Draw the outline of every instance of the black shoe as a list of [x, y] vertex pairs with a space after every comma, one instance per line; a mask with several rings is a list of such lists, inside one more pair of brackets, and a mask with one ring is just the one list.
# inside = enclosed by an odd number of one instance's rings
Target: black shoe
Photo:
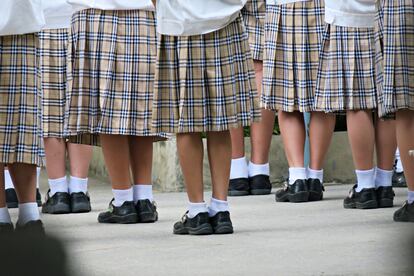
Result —
[[0, 223], [0, 235], [4, 235], [11, 234], [14, 232], [14, 228], [12, 223]]
[[5, 190], [6, 196], [6, 203], [8, 208], [18, 208], [18, 200], [17, 195], [15, 189], [11, 188]]
[[257, 175], [249, 178], [250, 194], [255, 195], [266, 195], [271, 193], [272, 187], [270, 180], [268, 175]]
[[344, 208], [349, 209], [353, 208], [360, 209], [369, 209], [378, 208], [378, 204], [377, 199], [376, 192], [375, 188], [363, 189], [362, 188], [361, 192], [356, 192], [355, 188], [356, 190], [357, 185], [354, 185], [352, 189], [350, 191], [348, 197], [345, 198], [343, 202]]
[[393, 219], [397, 222], [414, 222], [414, 203], [409, 204], [407, 201], [406, 201], [402, 207], [396, 211], [395, 211]]
[[70, 202], [70, 198], [69, 193], [63, 192], [59, 192], [55, 193], [51, 198], [50, 195], [50, 189], [46, 194], [45, 198], [45, 202], [42, 207], [42, 213], [57, 214], [67, 214], [71, 212]]
[[195, 235], [208, 235], [213, 234], [213, 229], [211, 223], [210, 225], [210, 220], [208, 212], [205, 212], [197, 214], [194, 218], [189, 218], [187, 215], [188, 211], [184, 216], [183, 216], [181, 221], [177, 222], [174, 224], [173, 233], [176, 234], [182, 235], [186, 234]]
[[248, 178], [238, 178], [236, 179], [230, 179], [229, 183], [228, 194], [230, 196], [244, 196], [249, 195], [249, 182]]
[[318, 201], [323, 199], [323, 193], [325, 190], [324, 186], [323, 185], [320, 181], [319, 179], [308, 179], [307, 184], [308, 184], [309, 196], [309, 201]]
[[307, 202], [309, 198], [309, 192], [306, 180], [297, 180], [291, 185], [286, 184], [284, 188], [277, 191], [275, 197], [276, 201], [279, 202], [292, 202], [296, 203], [303, 202]]
[[36, 200], [38, 207], [42, 206], [42, 202], [41, 195], [38, 187], [36, 190]]
[[395, 194], [392, 187], [391, 186], [389, 187], [380, 187], [376, 189], [377, 200], [378, 202], [378, 207], [382, 208], [393, 207], [393, 202], [395, 195]]
[[395, 187], [407, 187], [407, 185], [405, 177], [404, 172], [398, 172], [394, 171], [393, 173], [392, 180], [392, 186]]
[[45, 230], [43, 224], [41, 220], [36, 220], [34, 221], [30, 221], [23, 225], [19, 225], [19, 223], [16, 224], [16, 231], [15, 229], [16, 234], [22, 234], [26, 235], [27, 234], [39, 236], [45, 236]]
[[88, 194], [89, 193], [78, 192], [76, 193], [71, 193], [70, 196], [71, 212], [74, 213], [83, 213], [90, 212], [91, 210], [90, 198]]
[[156, 204], [153, 200], [153, 202], [147, 199], [145, 200], [138, 200], [136, 206], [135, 204], [137, 215], [138, 213], [138, 222], [143, 223], [153, 223], [157, 221], [158, 219], [158, 214]]
[[133, 201], [127, 201], [125, 202], [119, 207], [114, 206], [112, 203], [114, 199], [110, 202], [109, 206], [108, 211], [100, 213], [98, 217], [98, 222], [101, 223], [111, 223], [128, 224], [137, 223], [138, 221], [138, 216], [136, 210], [135, 205]]
[[211, 217], [210, 218], [210, 223], [213, 229], [214, 234], [232, 234], [233, 232], [233, 226], [230, 217], [230, 213], [227, 211], [223, 212], [218, 212], [215, 216]]

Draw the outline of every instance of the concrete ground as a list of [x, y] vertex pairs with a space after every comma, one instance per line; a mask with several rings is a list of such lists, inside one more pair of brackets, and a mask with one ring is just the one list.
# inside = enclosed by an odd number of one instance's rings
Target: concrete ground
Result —
[[[274, 195], [230, 198], [232, 215], [235, 231], [234, 235], [218, 236], [177, 236], [172, 234], [173, 223], [179, 219], [185, 211], [186, 197], [185, 193], [156, 194], [160, 218], [156, 224], [116, 225], [97, 224], [98, 213], [106, 208], [111, 197], [110, 186], [91, 179], [90, 190], [93, 208], [93, 212], [87, 214], [67, 215], [44, 215], [43, 220], [47, 228], [47, 232], [61, 238], [66, 246], [70, 257], [70, 266], [73, 272], [86, 276], [99, 275], [254, 275], [414, 275], [409, 272], [410, 265], [414, 267], [414, 254], [409, 257], [408, 253], [414, 246], [414, 242], [409, 246], [414, 237], [414, 224], [392, 222], [392, 216], [397, 207], [389, 209], [361, 210], [345, 210], [342, 206], [342, 201], [351, 186], [328, 186], [324, 201], [304, 204], [278, 203], [274, 202]], [[405, 199], [406, 189], [396, 189], [396, 202], [398, 207]], [[12, 213], [15, 219], [17, 213], [14, 209]], [[47, 188], [42, 186], [43, 195]]]

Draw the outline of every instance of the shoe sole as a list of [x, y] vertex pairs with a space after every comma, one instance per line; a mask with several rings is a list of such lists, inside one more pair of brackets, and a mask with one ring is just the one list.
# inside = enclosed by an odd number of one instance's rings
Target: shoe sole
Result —
[[11, 209], [16, 208], [18, 208], [18, 202], [7, 202], [7, 207]]
[[138, 222], [141, 223], [153, 223], [157, 221], [158, 221], [158, 214], [155, 214], [155, 218], [153, 213], [141, 213], [138, 217]]
[[276, 201], [279, 202], [285, 202], [298, 203], [305, 202], [309, 201], [309, 192], [300, 192], [293, 195], [288, 195], [284, 197], [278, 199], [276, 195]]
[[381, 199], [378, 203], [378, 207], [381, 208], [389, 208], [394, 206], [393, 199], [389, 199], [383, 198], [385, 199]]
[[233, 190], [229, 190], [228, 192], [228, 196], [245, 196], [249, 195], [249, 192], [247, 191], [241, 191]]
[[218, 235], [227, 234], [232, 234], [234, 232], [233, 227], [231, 223], [224, 223], [214, 228], [214, 234], [220, 234]]
[[209, 235], [213, 234], [213, 229], [211, 225], [207, 223], [205, 224], [203, 224], [196, 228], [184, 228], [180, 231], [176, 231], [178, 230], [174, 229], [173, 233], [179, 235], [187, 235], [185, 234], [194, 235]]
[[138, 218], [137, 214], [128, 214], [130, 215], [122, 216], [112, 216], [111, 218], [104, 220], [102, 220], [98, 218], [98, 222], [101, 223], [127, 224], [133, 224], [138, 222]]
[[75, 213], [86, 213], [91, 211], [91, 205], [87, 203], [79, 203], [81, 204], [72, 205], [72, 211], [70, 212]]
[[53, 214], [67, 214], [71, 212], [71, 210], [69, 206], [65, 204], [58, 204], [54, 206], [43, 206], [42, 211], [42, 213]]
[[347, 209], [374, 209], [378, 208], [378, 202], [375, 200], [371, 200], [363, 203], [358, 203], [360, 202], [347, 204], [344, 203], [344, 208]]
[[309, 196], [308, 200], [311, 201], [318, 201], [323, 200], [323, 193], [313, 192], [309, 192]]
[[250, 194], [253, 195], [266, 195], [271, 194], [271, 189], [252, 189], [251, 191], [250, 189]]

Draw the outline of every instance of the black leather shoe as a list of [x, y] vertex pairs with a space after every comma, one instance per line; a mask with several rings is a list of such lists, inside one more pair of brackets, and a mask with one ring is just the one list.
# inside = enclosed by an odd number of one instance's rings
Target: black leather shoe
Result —
[[389, 187], [380, 187], [376, 189], [377, 200], [378, 202], [378, 207], [382, 208], [393, 207], [393, 202], [395, 195], [395, 194], [392, 187], [391, 186]]
[[17, 195], [15, 189], [11, 188], [5, 190], [6, 196], [6, 203], [8, 208], [17, 208], [18, 206], [18, 200]]
[[42, 206], [42, 202], [41, 195], [38, 187], [36, 190], [36, 200], [38, 207]]
[[110, 202], [109, 206], [108, 211], [100, 213], [98, 217], [98, 222], [101, 223], [111, 223], [128, 224], [137, 223], [138, 221], [138, 216], [136, 210], [135, 205], [133, 201], [127, 201], [125, 202], [119, 207], [114, 206], [112, 203], [114, 199]]
[[55, 193], [51, 198], [50, 195], [50, 189], [46, 194], [45, 198], [45, 202], [42, 207], [42, 213], [57, 214], [66, 214], [71, 212], [70, 202], [70, 198], [69, 194], [70, 193], [60, 192]]
[[319, 201], [323, 199], [323, 193], [325, 190], [325, 189], [323, 185], [320, 181], [319, 179], [308, 179], [307, 182], [309, 193], [309, 201]]
[[309, 198], [309, 192], [306, 180], [300, 180], [295, 180], [294, 184], [290, 185], [286, 184], [284, 188], [277, 191], [275, 197], [276, 201], [279, 202], [292, 202], [296, 203], [303, 202], [307, 202]]
[[135, 205], [138, 216], [138, 222], [143, 223], [152, 223], [157, 221], [158, 219], [158, 214], [156, 204], [153, 200], [153, 202], [147, 199], [145, 200], [138, 200], [136, 205]]
[[214, 234], [232, 234], [233, 232], [233, 226], [230, 217], [230, 213], [227, 211], [223, 212], [218, 212], [215, 216], [211, 217], [210, 218], [210, 223], [213, 229]]
[[394, 213], [394, 221], [399, 222], [414, 222], [414, 203], [409, 204], [408, 201], [406, 201], [403, 206]]
[[360, 209], [369, 209], [378, 208], [377, 196], [376, 193], [375, 188], [363, 189], [362, 188], [361, 192], [357, 192], [356, 189], [357, 185], [354, 185], [352, 189], [350, 191], [348, 197], [345, 198], [343, 202], [344, 208], [349, 209], [353, 208]]
[[16, 227], [16, 231], [15, 229], [16, 234], [32, 235], [41, 236], [45, 236], [45, 230], [43, 224], [41, 220], [33, 220], [35, 221], [30, 221], [23, 225], [20, 225], [17, 221]]
[[210, 220], [208, 212], [206, 212], [200, 213], [193, 218], [190, 218], [187, 216], [188, 212], [185, 212], [187, 213], [183, 216], [181, 221], [177, 222], [174, 224], [173, 233], [176, 234], [182, 235], [186, 234], [195, 235], [208, 235], [213, 234], [213, 229], [210, 223]]
[[71, 193], [70, 196], [71, 212], [74, 213], [83, 213], [90, 212], [91, 210], [90, 198], [88, 193], [78, 192], [76, 193]]
[[250, 194], [255, 195], [266, 195], [271, 193], [272, 187], [270, 180], [268, 175], [257, 175], [249, 178]]
[[238, 178], [236, 179], [230, 179], [229, 183], [228, 194], [230, 196], [244, 196], [249, 195], [249, 179], [247, 178]]
[[392, 186], [395, 187], [407, 187], [407, 185], [405, 177], [404, 172], [398, 172], [394, 171], [393, 173], [392, 180]]
[[12, 223], [0, 223], [0, 235], [5, 235], [12, 234], [14, 232], [14, 228]]

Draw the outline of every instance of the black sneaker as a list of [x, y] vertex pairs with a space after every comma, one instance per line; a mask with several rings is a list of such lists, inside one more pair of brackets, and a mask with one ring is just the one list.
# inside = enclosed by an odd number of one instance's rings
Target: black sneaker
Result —
[[210, 218], [210, 223], [213, 229], [214, 234], [232, 234], [233, 232], [233, 226], [230, 217], [230, 213], [227, 211], [223, 212], [218, 212], [215, 216], [211, 217]]
[[71, 193], [70, 196], [71, 212], [74, 213], [83, 213], [90, 212], [91, 210], [90, 198], [88, 193], [78, 192], [76, 193]]
[[309, 201], [319, 201], [323, 199], [323, 193], [325, 190], [325, 189], [323, 185], [320, 181], [319, 179], [308, 179], [307, 182], [309, 193]]
[[397, 222], [414, 222], [414, 203], [409, 204], [407, 200], [402, 207], [396, 211], [395, 211], [393, 219]]
[[153, 202], [147, 199], [145, 200], [138, 200], [136, 205], [135, 205], [138, 216], [138, 222], [143, 223], [153, 223], [157, 221], [158, 219], [158, 214], [156, 204], [153, 200]]
[[393, 207], [393, 202], [395, 195], [395, 194], [392, 187], [391, 186], [389, 187], [380, 187], [376, 189], [377, 200], [378, 202], [378, 207], [382, 208]]
[[255, 195], [266, 195], [271, 193], [272, 187], [270, 180], [268, 175], [257, 175], [249, 178], [250, 194]]
[[371, 209], [378, 208], [378, 204], [377, 199], [376, 192], [375, 188], [362, 189], [361, 192], [357, 192], [356, 189], [357, 185], [354, 185], [352, 189], [350, 191], [348, 197], [345, 198], [343, 202], [344, 208], [349, 209], [355, 208], [358, 209]]
[[38, 207], [42, 206], [42, 202], [41, 195], [38, 187], [36, 190], [36, 200]]
[[15, 189], [11, 188], [5, 190], [6, 196], [6, 203], [8, 208], [18, 208], [18, 200], [17, 195]]
[[306, 180], [296, 180], [293, 185], [286, 184], [284, 188], [277, 191], [275, 197], [275, 198], [277, 202], [292, 202], [296, 203], [303, 202], [307, 202], [309, 198], [309, 192]]
[[249, 182], [248, 178], [238, 178], [236, 179], [230, 179], [229, 183], [228, 194], [230, 196], [244, 196], [249, 195]]
[[114, 199], [110, 202], [109, 206], [108, 211], [100, 213], [98, 217], [98, 222], [101, 223], [111, 223], [128, 224], [137, 223], [138, 221], [138, 216], [136, 210], [135, 205], [133, 201], [127, 201], [125, 202], [119, 207], [114, 206], [112, 203]]
[[4, 235], [11, 234], [14, 232], [14, 228], [12, 223], [0, 223], [0, 235]]
[[213, 234], [213, 229], [211, 223], [210, 225], [210, 220], [208, 212], [205, 212], [197, 214], [194, 218], [190, 218], [187, 216], [188, 212], [188, 210], [184, 216], [183, 216], [181, 221], [177, 222], [174, 224], [173, 233], [176, 234], [182, 235], [186, 234], [195, 235], [208, 235]]
[[50, 189], [46, 194], [45, 198], [45, 202], [42, 207], [42, 213], [57, 214], [67, 214], [71, 212], [70, 202], [70, 198], [69, 193], [63, 192], [59, 192], [55, 193], [51, 198], [50, 195]]
[[18, 223], [16, 224], [16, 228], [15, 232], [18, 234], [27, 234], [41, 236], [45, 236], [45, 230], [43, 224], [41, 220], [36, 220], [34, 221], [30, 221], [23, 225], [21, 225]]
[[407, 185], [405, 177], [404, 172], [398, 172], [394, 171], [393, 173], [392, 180], [392, 186], [395, 187], [407, 187]]

